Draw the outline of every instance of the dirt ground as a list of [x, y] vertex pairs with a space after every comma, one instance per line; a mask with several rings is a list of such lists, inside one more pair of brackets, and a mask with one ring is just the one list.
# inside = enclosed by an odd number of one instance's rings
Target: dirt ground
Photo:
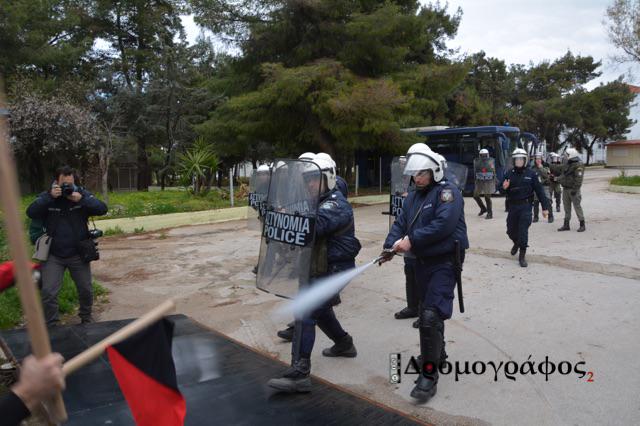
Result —
[[[357, 359], [323, 359], [321, 349], [330, 345], [328, 339], [319, 332], [312, 359], [313, 374], [435, 424], [640, 424], [640, 338], [640, 310], [635, 306], [640, 300], [640, 195], [608, 192], [608, 179], [619, 172], [605, 169], [589, 169], [584, 176], [583, 205], [587, 221], [587, 232], [578, 234], [575, 212], [571, 232], [557, 232], [563, 213], [557, 213], [553, 225], [541, 221], [530, 228], [529, 268], [523, 270], [509, 254], [511, 243], [507, 240], [503, 198], [496, 199], [493, 221], [478, 217], [474, 200], [465, 198], [465, 211], [471, 245], [463, 273], [466, 313], [460, 314], [454, 301], [454, 317], [446, 323], [447, 350], [452, 363], [503, 362], [516, 361], [520, 367], [527, 360], [535, 362], [536, 370], [546, 357], [557, 365], [564, 360], [591, 373], [581, 379], [577, 374], [515, 374], [512, 380], [488, 367], [485, 374], [461, 374], [456, 382], [454, 373], [441, 376], [436, 397], [426, 405], [416, 405], [409, 396], [415, 376], [405, 375], [399, 385], [389, 385], [389, 353], [401, 353], [404, 361], [418, 354], [418, 332], [411, 327], [411, 320], [396, 321], [392, 315], [404, 304], [404, 279], [401, 259], [367, 270], [342, 292], [343, 303], [335, 309], [346, 330], [353, 335], [359, 353]], [[177, 299], [179, 312], [249, 345], [288, 362], [291, 346], [276, 337], [276, 331], [285, 325], [271, 313], [284, 301], [256, 289], [252, 270], [258, 255], [258, 232], [247, 229], [246, 222], [229, 222], [220, 224], [183, 227], [160, 232], [106, 239], [101, 244], [102, 260], [94, 264], [94, 275], [111, 291], [110, 302], [99, 315], [100, 321], [136, 317], [171, 296]], [[363, 263], [377, 256], [387, 231], [388, 217], [380, 214], [385, 205], [356, 208], [357, 235], [363, 246], [358, 262]]]

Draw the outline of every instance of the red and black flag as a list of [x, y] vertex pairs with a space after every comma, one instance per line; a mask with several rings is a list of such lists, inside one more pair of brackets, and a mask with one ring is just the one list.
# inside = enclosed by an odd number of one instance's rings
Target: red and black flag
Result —
[[107, 351], [112, 368], [129, 407], [138, 426], [172, 426], [183, 425], [186, 412], [186, 403], [177, 386], [176, 372], [171, 349], [174, 325], [170, 320], [163, 319], [120, 343], [108, 347]]

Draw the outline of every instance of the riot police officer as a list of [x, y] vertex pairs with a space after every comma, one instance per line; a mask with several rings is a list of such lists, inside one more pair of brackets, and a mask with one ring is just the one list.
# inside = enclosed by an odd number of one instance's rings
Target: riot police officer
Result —
[[415, 268], [415, 279], [420, 287], [422, 300], [420, 307], [419, 325], [420, 349], [422, 362], [421, 373], [410, 396], [423, 402], [428, 400], [437, 393], [438, 367], [444, 356], [444, 321], [452, 316], [456, 272], [454, 267], [455, 247], [461, 247], [461, 258], [464, 259], [464, 252], [469, 246], [464, 215], [464, 203], [462, 195], [456, 186], [448, 182], [444, 176], [445, 162], [443, 157], [424, 147], [408, 156], [405, 173], [414, 177], [415, 190], [410, 192], [404, 202], [402, 214], [397, 217], [384, 243], [383, 262], [390, 259], [389, 249], [396, 253], [411, 253], [416, 257]]
[[[474, 162], [474, 168], [475, 182], [473, 198], [481, 209], [477, 216], [481, 216], [486, 213], [486, 219], [492, 219], [492, 204], [491, 195], [496, 191], [496, 176], [495, 163], [494, 159], [489, 156], [489, 151], [483, 148], [479, 152], [479, 157]], [[486, 208], [482, 201], [481, 196], [483, 196], [486, 202]]]
[[521, 267], [528, 267], [525, 257], [528, 244], [528, 230], [532, 221], [532, 205], [534, 191], [544, 208], [542, 212], [545, 219], [548, 215], [549, 203], [536, 173], [526, 166], [527, 154], [524, 149], [516, 148], [512, 154], [514, 167], [506, 173], [502, 186], [506, 192], [509, 209], [507, 219], [507, 234], [514, 244], [511, 250], [511, 256], [519, 252], [519, 263]]
[[556, 206], [556, 212], [560, 212], [561, 199], [562, 193], [562, 189], [561, 185], [558, 180], [558, 178], [562, 173], [563, 164], [559, 155], [553, 151], [550, 155], [550, 159], [551, 161], [549, 165], [550, 173], [550, 187], [549, 185], [551, 196], [550, 201], [552, 204], [553, 198], [555, 198]]
[[[327, 159], [316, 155], [313, 160], [319, 167], [322, 173], [320, 179], [313, 177], [307, 183], [310, 193], [317, 192], [320, 187], [320, 197], [315, 228], [315, 240], [311, 262], [312, 266], [311, 278], [318, 278], [337, 273], [355, 267], [355, 258], [362, 247], [354, 234], [355, 228], [352, 207], [336, 187], [335, 169]], [[315, 340], [316, 324], [334, 342], [333, 346], [322, 351], [323, 355], [329, 357], [354, 357], [358, 355], [351, 336], [342, 327], [335, 315], [333, 307], [337, 302], [338, 295], [295, 324], [301, 326], [300, 343], [294, 338], [292, 344], [292, 365], [286, 370], [281, 378], [272, 379], [268, 382], [269, 386], [284, 392], [307, 392], [311, 391], [310, 370], [310, 358]]]
[[563, 202], [565, 214], [563, 226], [557, 231], [566, 231], [570, 230], [570, 224], [572, 205], [575, 209], [580, 225], [577, 232], [583, 232], [586, 230], [584, 214], [581, 205], [581, 187], [583, 182], [584, 172], [584, 165], [580, 159], [578, 151], [574, 148], [568, 148], [565, 153], [567, 160], [567, 164], [563, 167], [562, 172], [557, 178], [563, 188]]
[[[554, 220], [551, 195], [550, 190], [550, 183], [551, 181], [549, 165], [543, 161], [543, 155], [540, 153], [536, 153], [534, 157], [533, 169], [538, 175], [539, 180], [542, 185], [550, 204], [548, 216], [548, 223], [553, 223]], [[533, 215], [533, 221], [534, 223], [539, 221], [539, 208], [540, 202], [536, 194], [534, 192]]]
[[[298, 157], [299, 160], [312, 161], [315, 159], [319, 159], [331, 163], [335, 176], [336, 188], [347, 200], [348, 196], [348, 186], [346, 181], [336, 173], [336, 163], [329, 154], [323, 153], [315, 154], [311, 152], [305, 152]], [[293, 340], [294, 323], [290, 321], [285, 329], [277, 331], [277, 336], [284, 340], [289, 341]]]

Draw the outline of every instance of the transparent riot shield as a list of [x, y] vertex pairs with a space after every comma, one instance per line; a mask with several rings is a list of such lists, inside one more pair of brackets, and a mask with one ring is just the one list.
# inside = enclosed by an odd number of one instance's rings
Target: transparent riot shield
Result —
[[248, 229], [255, 230], [261, 230], [262, 226], [265, 207], [265, 203], [268, 194], [271, 171], [267, 168], [261, 169], [254, 169], [250, 179], [248, 202], [248, 206], [247, 223]]
[[294, 297], [300, 288], [306, 286], [309, 282], [315, 234], [315, 228], [322, 176], [320, 169], [315, 163], [301, 160], [277, 160], [272, 171], [263, 217], [264, 222], [257, 276], [257, 288], [279, 296], [290, 298]]
[[390, 200], [389, 201], [389, 226], [391, 227], [396, 218], [402, 211], [403, 204], [407, 194], [411, 177], [403, 174], [406, 163], [406, 157], [402, 156], [393, 158], [391, 164]]
[[[468, 184], [467, 179], [473, 177], [468, 175], [468, 167], [462, 164], [457, 163], [453, 162], [447, 161], [445, 167], [445, 178], [450, 182], [454, 184], [461, 192], [465, 193], [465, 188]], [[473, 182], [468, 183], [471, 185]]]

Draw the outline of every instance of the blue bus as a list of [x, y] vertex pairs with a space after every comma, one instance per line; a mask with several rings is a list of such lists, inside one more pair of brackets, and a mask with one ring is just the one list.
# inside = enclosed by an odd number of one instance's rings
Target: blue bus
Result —
[[474, 188], [473, 162], [478, 155], [480, 149], [485, 148], [489, 151], [491, 157], [495, 158], [498, 182], [502, 180], [504, 174], [511, 166], [510, 155], [515, 148], [524, 148], [529, 154], [531, 159], [534, 153], [540, 152], [544, 154], [544, 147], [533, 134], [521, 132], [519, 128], [508, 126], [480, 126], [478, 127], [465, 127], [438, 129], [415, 129], [417, 134], [425, 137], [425, 143], [434, 151], [442, 155], [449, 161], [462, 164], [468, 167], [467, 181], [464, 190], [465, 194], [472, 193]]

